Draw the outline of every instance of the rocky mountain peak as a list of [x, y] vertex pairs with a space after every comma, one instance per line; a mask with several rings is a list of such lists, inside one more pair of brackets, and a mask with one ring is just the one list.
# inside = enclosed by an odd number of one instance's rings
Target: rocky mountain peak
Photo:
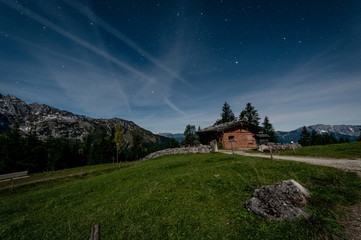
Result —
[[[331, 134], [337, 139], [341, 138], [341, 137], [345, 139], [346, 137], [351, 141], [356, 141], [358, 137], [360, 137], [361, 132], [360, 134], [361, 125], [334, 125], [314, 124], [316, 125], [306, 126], [307, 130], [310, 132], [314, 130], [319, 134]], [[278, 141], [285, 143], [291, 142], [292, 141], [296, 142], [299, 140], [303, 127], [301, 127], [291, 131], [277, 131], [278, 139]]]
[[29, 106], [23, 101], [18, 98], [9, 95], [5, 96], [4, 96], [0, 94], [0, 114], [10, 114], [14, 116], [20, 117], [21, 116], [28, 115], [31, 110]]
[[136, 132], [142, 136], [143, 140], [150, 142], [157, 142], [161, 137], [153, 134], [130, 121], [124, 120], [119, 118], [105, 119], [96, 119], [80, 115], [78, 115], [43, 104], [34, 103], [28, 104], [16, 97], [8, 95], [6, 96], [0, 94], [0, 133], [9, 131], [15, 124], [19, 124], [19, 129], [25, 134], [26, 134], [34, 130], [40, 139], [45, 139], [51, 136], [55, 138], [63, 137], [63, 138], [84, 140], [82, 139], [92, 133], [103, 133], [110, 135], [117, 124], [121, 125], [123, 127], [125, 140], [131, 145], [133, 133]]

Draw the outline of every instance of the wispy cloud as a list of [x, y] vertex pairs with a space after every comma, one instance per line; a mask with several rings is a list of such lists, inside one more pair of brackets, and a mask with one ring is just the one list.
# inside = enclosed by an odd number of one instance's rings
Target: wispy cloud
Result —
[[[134, 75], [133, 77], [127, 73], [128, 81], [133, 78], [136, 84], [141, 84], [140, 80], [142, 79], [146, 80], [144, 86], [154, 86], [158, 89], [161, 89], [162, 101], [172, 109], [181, 114], [185, 114], [175, 104], [171, 102], [165, 93], [171, 91], [171, 87], [169, 83], [167, 89], [165, 89], [164, 84], [159, 83], [158, 79], [152, 76], [134, 68], [128, 64], [120, 60], [108, 52], [103, 50], [87, 41], [84, 40], [71, 32], [66, 30], [27, 8], [17, 3], [3, 0], [0, 0], [0, 2], [11, 8], [23, 13], [28, 17], [65, 37], [73, 42], [78, 44], [86, 49], [110, 62]], [[158, 68], [164, 71], [173, 79], [177, 79], [184, 83], [188, 84], [185, 79], [184, 79], [178, 75], [144, 50], [134, 42], [121, 33], [98, 17], [88, 9], [78, 4], [72, 4], [68, 2], [73, 7], [83, 14], [96, 20], [101, 27], [128, 45], [132, 49], [142, 54]], [[129, 110], [131, 109], [126, 92], [119, 82], [117, 88], [127, 105]], [[72, 89], [72, 91], [67, 91], [73, 86], [66, 84], [59, 84], [59, 86], [63, 87], [68, 93], [73, 91], [76, 87]], [[112, 91], [113, 87], [108, 90]], [[85, 62], [84, 62], [84, 64], [90, 64]], [[105, 91], [108, 89], [102, 89]], [[170, 78], [168, 77], [164, 79]]]
[[[159, 5], [147, 1], [140, 4], [127, 2], [120, 9], [118, 3], [77, 3], [71, 0], [39, 1], [16, 1], [0, 0], [0, 11], [5, 20], [0, 25], [1, 56], [0, 61], [0, 90], [30, 101], [36, 101], [94, 117], [119, 117], [131, 120], [153, 131], [183, 131], [186, 123], [204, 127], [212, 125], [220, 116], [222, 104], [227, 101], [237, 117], [248, 101], [258, 109], [262, 118], [267, 115], [277, 130], [289, 130], [304, 125], [319, 123], [360, 123], [360, 118], [361, 66], [361, 46], [356, 44], [360, 41], [358, 21], [349, 22], [347, 17], [337, 22], [342, 32], [321, 27], [330, 21], [322, 21], [306, 31], [302, 25], [290, 30], [290, 37], [285, 40], [269, 37], [281, 33], [277, 25], [244, 31], [254, 27], [234, 19], [225, 25], [220, 15], [233, 13], [219, 11], [216, 5], [209, 3], [190, 4], [169, 2]], [[353, 30], [348, 29], [350, 24], [358, 26]], [[303, 41], [292, 39], [292, 34]], [[199, 8], [209, 7], [208, 12]]]
[[[21, 44], [30, 54], [36, 58], [38, 62], [42, 63], [43, 68], [29, 75], [37, 76], [26, 79], [30, 76], [23, 75], [20, 82], [24, 85], [24, 89], [29, 90], [30, 85], [36, 85], [36, 81], [43, 89], [45, 84], [53, 81], [52, 88], [56, 86], [62, 88], [71, 100], [83, 108], [85, 112], [94, 116], [113, 116], [119, 113], [124, 113], [124, 104], [130, 114], [132, 111], [128, 98], [123, 89], [122, 83], [130, 79], [129, 75], [127, 79], [118, 76], [111, 71], [99, 67], [93, 63], [55, 51], [56, 47], [52, 48], [47, 47], [10, 35], [7, 37]], [[38, 68], [31, 63], [24, 62], [21, 63], [23, 71], [27, 71]], [[6, 62], [10, 69], [16, 69], [16, 66], [11, 67], [9, 62]], [[60, 94], [55, 92], [51, 95], [54, 97]], [[115, 107], [111, 108], [112, 100]], [[58, 98], [65, 102], [68, 100]], [[34, 87], [39, 89], [39, 86]], [[49, 88], [47, 91], [51, 91]]]
[[338, 71], [334, 73], [333, 69], [337, 68], [343, 59], [325, 54], [320, 55], [291, 70], [287, 70], [283, 73], [283, 77], [276, 76], [272, 76], [264, 80], [266, 87], [236, 97], [230, 102], [236, 106], [250, 102], [257, 108], [262, 116], [269, 116], [276, 128], [283, 127], [277, 130], [290, 130], [303, 125], [308, 125], [320, 123], [339, 124], [343, 123], [356, 124], [360, 121], [358, 114], [354, 114], [361, 104], [361, 99], [356, 97], [361, 91], [361, 71], [351, 73]]
[[56, 32], [67, 38], [98, 55], [108, 60], [122, 68], [123, 68], [130, 72], [151, 82], [156, 82], [156, 80], [149, 77], [145, 75], [141, 72], [135, 69], [129, 65], [119, 60], [110, 54], [106, 52], [101, 50], [95, 46], [66, 30], [37, 14], [19, 4], [14, 4], [16, 3], [0, 0], [3, 3], [12, 8], [22, 12], [27, 16], [35, 21], [39, 22], [39, 23], [44, 25]]
[[188, 82], [171, 69], [169, 68], [159, 61], [149, 53], [132, 40], [106, 22], [87, 7], [78, 2], [70, 1], [66, 0], [65, 2], [76, 10], [83, 15], [87, 17], [96, 24], [108, 32], [127, 45], [132, 49], [143, 56], [151, 62], [156, 66], [164, 71], [176, 79], [180, 80], [183, 84], [188, 84]]
[[74, 103], [83, 107], [87, 112], [89, 114], [96, 117], [112, 117], [120, 113], [124, 113], [123, 105], [127, 107], [129, 112], [131, 111], [127, 98], [123, 92], [123, 89], [120, 83], [117, 79], [105, 78], [104, 80], [104, 75], [98, 75], [97, 72], [87, 71], [89, 72], [79, 74], [76, 69], [70, 70], [68, 69], [61, 74], [61, 70], [54, 72], [53, 78], [59, 86], [63, 88]]
[[171, 102], [169, 98], [164, 98], [164, 100], [167, 104], [169, 106], [174, 110], [179, 113], [185, 116], [187, 116], [187, 114], [186, 114], [178, 108], [175, 104]]

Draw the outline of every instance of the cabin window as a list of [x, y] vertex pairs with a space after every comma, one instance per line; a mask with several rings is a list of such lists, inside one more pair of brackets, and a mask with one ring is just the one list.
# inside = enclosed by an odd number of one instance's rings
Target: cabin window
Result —
[[228, 140], [233, 142], [234, 140], [234, 136], [228, 136]]

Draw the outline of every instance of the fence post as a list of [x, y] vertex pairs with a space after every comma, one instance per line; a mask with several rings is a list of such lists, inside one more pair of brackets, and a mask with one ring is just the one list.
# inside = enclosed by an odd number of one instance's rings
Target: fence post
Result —
[[232, 154], [234, 154], [233, 141], [231, 138], [229, 141], [231, 144], [232, 150]]
[[91, 233], [90, 240], [100, 240], [100, 229], [99, 224], [94, 225], [91, 229]]

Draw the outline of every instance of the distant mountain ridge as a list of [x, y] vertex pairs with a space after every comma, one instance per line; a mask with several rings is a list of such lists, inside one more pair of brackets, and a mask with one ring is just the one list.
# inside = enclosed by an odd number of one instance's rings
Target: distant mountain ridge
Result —
[[[329, 125], [317, 124], [315, 125], [308, 126], [306, 127], [310, 133], [313, 129], [314, 130], [319, 134], [323, 134], [327, 133], [332, 135], [333, 136], [337, 139], [341, 138], [341, 137], [345, 139], [346, 137], [351, 141], [356, 141], [360, 137], [360, 133], [361, 125]], [[288, 143], [292, 141], [297, 142], [300, 138], [300, 137], [303, 127], [301, 127], [291, 131], [277, 131], [278, 141], [284, 143]]]
[[132, 145], [132, 138], [134, 132], [140, 133], [144, 142], [153, 143], [164, 141], [163, 137], [154, 134], [140, 127], [132, 122], [118, 118], [106, 119], [96, 119], [80, 115], [77, 115], [67, 111], [57, 109], [44, 104], [33, 103], [29, 104], [14, 96], [9, 95], [5, 96], [0, 94], [0, 133], [9, 132], [11, 128], [17, 124], [19, 124], [19, 129], [25, 134], [34, 130], [40, 139], [45, 139], [51, 136], [55, 138], [82, 139], [91, 133], [99, 133], [104, 132], [107, 134], [111, 134], [117, 124], [121, 125], [124, 130], [124, 137], [126, 142]]
[[184, 138], [184, 134], [180, 133], [174, 133], [176, 134], [170, 133], [155, 133], [158, 135], [163, 136], [169, 138], [173, 138], [179, 142], [183, 142], [182, 141]]
[[[326, 134], [324, 133], [332, 134], [338, 141], [341, 137], [345, 139], [348, 138], [351, 142], [356, 141], [360, 137], [360, 133], [361, 125], [331, 125], [317, 124], [315, 125], [308, 126], [306, 127], [310, 133], [313, 129], [319, 134]], [[291, 141], [296, 142], [300, 139], [300, 137], [303, 127], [301, 127], [291, 131], [277, 131], [278, 141], [282, 143], [290, 143]], [[174, 133], [155, 133], [158, 135], [170, 138], [173, 138], [180, 142], [184, 139], [184, 134], [180, 133], [172, 134]]]

